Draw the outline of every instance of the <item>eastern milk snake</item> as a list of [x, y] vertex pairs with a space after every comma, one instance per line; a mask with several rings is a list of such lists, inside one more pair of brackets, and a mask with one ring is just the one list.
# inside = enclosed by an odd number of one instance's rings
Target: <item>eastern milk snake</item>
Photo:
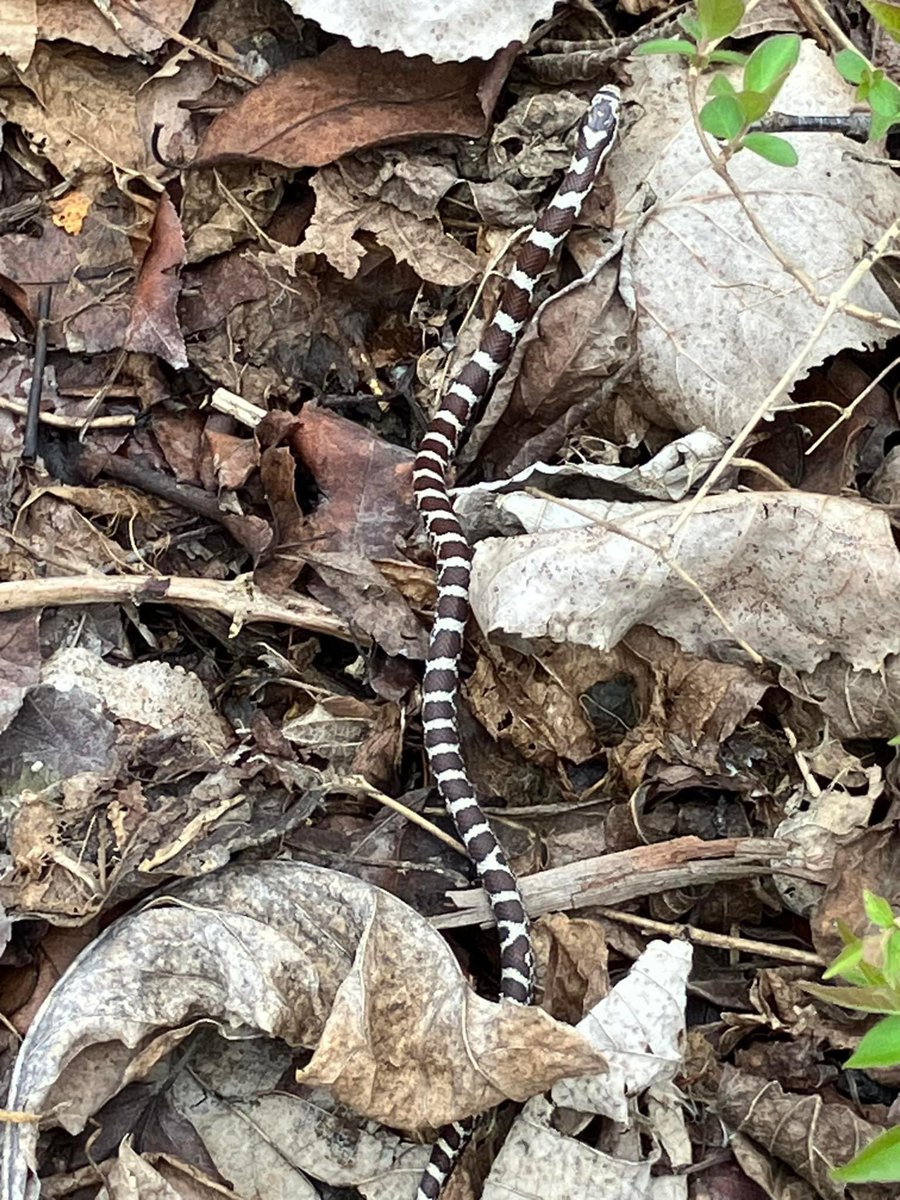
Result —
[[[420, 444], [413, 471], [415, 498], [435, 555], [437, 572], [437, 602], [424, 678], [422, 712], [425, 746], [435, 781], [489, 899], [500, 937], [501, 998], [523, 1005], [531, 1003], [534, 989], [534, 961], [527, 914], [515, 875], [475, 795], [462, 755], [456, 709], [460, 660], [469, 608], [468, 597], [473, 551], [454, 512], [448, 492], [448, 477], [461, 439], [482, 406], [494, 381], [507, 365], [520, 334], [533, 311], [535, 289], [577, 217], [614, 142], [618, 126], [620, 102], [617, 88], [604, 87], [592, 98], [567, 174], [523, 243], [506, 283], [495, 315], [486, 328], [476, 350], [449, 387]], [[417, 1200], [436, 1200], [469, 1136], [472, 1122], [460, 1122], [442, 1129], [419, 1185]]]

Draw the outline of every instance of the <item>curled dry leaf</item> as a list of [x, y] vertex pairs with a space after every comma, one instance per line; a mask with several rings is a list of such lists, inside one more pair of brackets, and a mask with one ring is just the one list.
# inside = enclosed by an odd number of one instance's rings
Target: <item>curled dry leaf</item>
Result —
[[550, 17], [555, 0], [456, 0], [451, 4], [397, 4], [390, 0], [287, 0], [294, 11], [318, 22], [325, 30], [345, 36], [356, 46], [374, 45], [381, 50], [399, 50], [408, 56], [427, 55], [437, 63], [474, 58], [488, 58], [497, 50], [514, 42], [526, 42], [533, 24]]
[[[482, 629], [611, 648], [635, 625], [651, 625], [690, 652], [713, 658], [740, 638], [762, 656], [798, 670], [810, 670], [833, 653], [860, 669], [878, 670], [888, 654], [900, 651], [900, 565], [887, 516], [860, 501], [805, 493], [729, 493], [683, 504], [578, 502], [577, 510], [524, 496], [503, 497], [503, 506], [532, 531], [523, 536], [482, 541], [476, 549], [472, 585], [472, 607]], [[685, 508], [691, 510], [681, 530], [672, 533]]]
[[876, 673], [853, 670], [843, 659], [836, 657], [821, 662], [812, 672], [804, 674], [786, 668], [780, 673], [779, 682], [786, 690], [817, 707], [828, 721], [831, 733], [838, 738], [891, 738], [900, 732], [900, 656], [893, 654], [886, 656], [883, 668]]
[[42, 147], [42, 152], [65, 178], [106, 174], [110, 163], [126, 169], [157, 176], [163, 170], [151, 156], [138, 122], [137, 96], [150, 77], [148, 71], [134, 62], [111, 63], [91, 50], [38, 42], [27, 70], [18, 74], [20, 86], [4, 88], [0, 111], [5, 119], [22, 126]]
[[[428, 923], [395, 898], [354, 878], [304, 864], [280, 861], [227, 869], [162, 896], [110, 927], [84, 952], [54, 988], [22, 1042], [11, 1085], [9, 1108], [55, 1114], [55, 1121], [73, 1133], [128, 1082], [141, 1078], [200, 1023], [217, 1023], [227, 1032], [253, 1032], [316, 1050], [300, 1078], [305, 1084], [326, 1084], [335, 1097], [363, 1115], [395, 1127], [433, 1126], [490, 1107], [507, 1097], [526, 1099], [563, 1077], [605, 1070], [605, 1058], [578, 1033], [539, 1010], [486, 1001], [469, 990], [448, 947]], [[32, 1125], [6, 1125], [3, 1200], [23, 1200], [35, 1162], [36, 1128]]]
[[167, 193], [163, 192], [159, 200], [149, 246], [141, 267], [134, 296], [130, 321], [123, 344], [125, 349], [157, 354], [176, 369], [187, 369], [188, 362], [184, 341], [176, 310], [180, 287], [177, 271], [185, 261], [184, 237], [176, 210]]
[[[579, 495], [627, 494], [648, 499], [681, 501], [713, 468], [727, 447], [722, 439], [701, 429], [672, 441], [645, 463], [632, 467], [621, 466], [617, 463], [581, 462], [556, 465], [538, 461], [509, 477], [454, 490], [454, 507], [463, 521], [474, 524], [488, 505], [485, 497], [519, 491], [526, 487], [538, 488], [556, 495], [564, 495], [576, 490]], [[611, 455], [618, 459], [618, 448], [610, 447]]]
[[[662, 425], [687, 430], [703, 425], [727, 438], [736, 434], [774, 386], [821, 319], [823, 310], [761, 243], [728, 187], [711, 171], [692, 122], [682, 64], [673, 56], [639, 59], [634, 62], [635, 87], [629, 96], [642, 116], [629, 129], [607, 167], [620, 205], [637, 219], [623, 253], [622, 276], [636, 323], [637, 357], [646, 394], [642, 407]], [[731, 160], [729, 170], [755, 214], [786, 257], [802, 266], [823, 297], [840, 287], [862, 253], [894, 221], [900, 204], [900, 184], [891, 169], [849, 154], [839, 134], [790, 134], [799, 155], [799, 165], [788, 171], [745, 151]], [[847, 113], [853, 94], [822, 51], [806, 38], [797, 64], [778, 97], [778, 109], [789, 113], [827, 115]], [[887, 332], [839, 312], [831, 319], [797, 376], [844, 348], [883, 343]], [[870, 273], [853, 291], [850, 302], [891, 316], [895, 308]], [[648, 192], [656, 201], [646, 213], [641, 212]]]
[[[785, 1092], [776, 1081], [745, 1074], [725, 1064], [722, 1069], [716, 1107], [725, 1124], [767, 1147], [771, 1154], [786, 1163], [800, 1176], [814, 1186], [821, 1200], [845, 1200], [847, 1193], [844, 1185], [831, 1178], [830, 1168], [848, 1161], [883, 1129], [859, 1118], [848, 1104], [825, 1102], [820, 1094], [802, 1095]], [[851, 1193], [857, 1200], [888, 1200], [896, 1195], [896, 1189], [887, 1185], [870, 1185], [853, 1189]]]

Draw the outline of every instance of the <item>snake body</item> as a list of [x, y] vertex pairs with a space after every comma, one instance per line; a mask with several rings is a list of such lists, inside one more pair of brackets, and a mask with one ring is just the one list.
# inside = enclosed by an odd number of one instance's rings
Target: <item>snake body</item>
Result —
[[[437, 602], [423, 682], [422, 716], [425, 747], [435, 782], [486, 892], [498, 928], [502, 997], [516, 1004], [529, 1005], [534, 991], [534, 962], [527, 914], [515, 876], [477, 798], [462, 755], [456, 707], [473, 553], [451, 503], [447, 480], [460, 443], [487, 397], [491, 387], [505, 367], [532, 312], [536, 287], [578, 216], [617, 134], [620, 102], [617, 88], [604, 86], [593, 98], [579, 132], [573, 159], [559, 187], [524, 240], [502, 292], [500, 302], [475, 351], [455, 377], [421, 440], [413, 470], [413, 492], [437, 562]], [[436, 1200], [471, 1130], [468, 1121], [442, 1129], [418, 1189], [417, 1200]]]

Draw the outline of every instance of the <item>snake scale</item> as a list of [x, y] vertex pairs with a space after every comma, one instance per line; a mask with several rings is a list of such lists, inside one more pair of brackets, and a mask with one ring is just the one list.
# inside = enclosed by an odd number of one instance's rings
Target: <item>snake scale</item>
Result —
[[[614, 142], [619, 122], [620, 98], [616, 87], [603, 87], [595, 94], [579, 131], [574, 157], [559, 187], [524, 240], [502, 292], [500, 302], [475, 351], [455, 376], [419, 445], [413, 472], [414, 495], [437, 562], [437, 602], [423, 682], [422, 715], [425, 747], [435, 782], [489, 899], [500, 937], [501, 998], [523, 1005], [531, 1003], [534, 987], [534, 962], [527, 914], [515, 876], [477, 798], [462, 755], [456, 706], [473, 552], [455, 512], [448, 491], [448, 479], [460, 441], [481, 409], [494, 382], [507, 365], [520, 335], [533, 310], [535, 291], [552, 258], [574, 224]], [[458, 1122], [441, 1130], [419, 1185], [417, 1200], [436, 1200], [470, 1134], [471, 1122]]]

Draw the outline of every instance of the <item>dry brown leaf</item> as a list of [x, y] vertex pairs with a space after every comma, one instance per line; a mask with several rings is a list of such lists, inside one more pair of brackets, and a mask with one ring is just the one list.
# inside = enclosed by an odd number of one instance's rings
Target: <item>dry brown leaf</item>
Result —
[[133, 212], [128, 204], [102, 201], [94, 204], [79, 235], [71, 235], [46, 220], [39, 236], [11, 233], [0, 236], [0, 271], [17, 283], [33, 314], [40, 286], [49, 284], [53, 287], [50, 317], [51, 345], [62, 343], [75, 353], [97, 353], [120, 348], [128, 322], [130, 292], [133, 285], [133, 254], [126, 230], [133, 222]]
[[[687, 651], [713, 658], [739, 636], [760, 655], [798, 670], [810, 670], [833, 653], [859, 668], [878, 669], [887, 655], [900, 650], [900, 565], [887, 516], [856, 500], [794, 492], [729, 494], [705, 498], [694, 510], [690, 501], [686, 505], [634, 504], [579, 501], [576, 511], [525, 496], [503, 497], [503, 506], [533, 532], [517, 538], [489, 539], [477, 544], [472, 581], [472, 607], [482, 629], [488, 634], [496, 629], [528, 637], [613, 647], [634, 625], [648, 624], [674, 639]], [[694, 511], [668, 547], [674, 524], [689, 503]]]
[[[246, 165], [239, 163], [220, 166], [212, 171], [188, 171], [184, 173], [184, 193], [180, 210], [186, 241], [186, 258], [191, 264], [213, 259], [204, 270], [220, 289], [226, 280], [236, 292], [248, 289], [255, 293], [259, 285], [255, 277], [260, 273], [252, 259], [242, 254], [234, 260], [216, 258], [244, 242], [256, 239], [258, 230], [268, 225], [283, 199], [284, 173], [281, 168], [265, 164]], [[202, 292], [194, 301], [195, 321], [207, 319]]]
[[[822, 1200], [845, 1200], [845, 1185], [831, 1178], [830, 1167], [845, 1163], [882, 1130], [858, 1117], [849, 1104], [827, 1103], [820, 1094], [802, 1095], [785, 1092], [777, 1081], [747, 1075], [725, 1064], [720, 1080], [716, 1108], [726, 1125], [760, 1143], [815, 1187]], [[856, 1200], [891, 1200], [896, 1190], [889, 1185], [853, 1186], [850, 1193]]]
[[281, 733], [289, 742], [307, 752], [312, 752], [325, 762], [322, 772], [323, 781], [329, 782], [352, 773], [355, 757], [371, 730], [374, 714], [372, 706], [359, 702], [357, 712], [334, 713], [328, 703], [316, 702], [309, 711], [288, 721], [282, 726]]
[[431, 134], [453, 134], [476, 137], [484, 132], [498, 89], [512, 60], [508, 54], [498, 56], [497, 67], [477, 61], [438, 64], [424, 57], [408, 58], [401, 54], [382, 54], [370, 48], [359, 49], [340, 41], [316, 58], [299, 61], [270, 76], [212, 123], [199, 149], [195, 165], [212, 165], [237, 159], [276, 162], [288, 167], [322, 166], [363, 147]]
[[544, 965], [542, 986], [544, 1007], [561, 1019], [574, 1024], [609, 991], [608, 953], [603, 925], [599, 920], [587, 918], [571, 918], [563, 913], [550, 913], [536, 921], [533, 928], [536, 960]]
[[130, 320], [123, 344], [124, 349], [157, 354], [176, 369], [187, 369], [188, 361], [176, 310], [180, 287], [178, 270], [185, 261], [184, 239], [177, 213], [167, 193], [163, 192], [159, 199], [149, 247], [141, 265], [134, 296]]
[[900, 907], [900, 847], [892, 822], [886, 827], [876, 826], [857, 834], [835, 849], [833, 861], [821, 899], [810, 919], [812, 937], [817, 952], [828, 962], [845, 947], [839, 932], [839, 921], [860, 937], [869, 931], [869, 922], [865, 912], [863, 894], [865, 889], [885, 898], [895, 909]]
[[[491, 1106], [506, 1097], [525, 1099], [563, 1077], [604, 1070], [605, 1060], [582, 1036], [537, 1009], [485, 1001], [469, 989], [450, 950], [429, 923], [393, 897], [348, 876], [298, 863], [281, 861], [229, 868], [156, 899], [104, 931], [53, 989], [22, 1043], [11, 1086], [9, 1107], [55, 1114], [57, 1122], [73, 1133], [130, 1080], [139, 1079], [188, 1036], [200, 1020], [246, 1037], [247, 1031], [316, 1049], [301, 1077], [305, 1083], [327, 1083], [335, 1097], [363, 1115], [398, 1128], [433, 1126]], [[23, 1200], [37, 1135], [36, 1126], [5, 1126], [4, 1200]]]
[[784, 668], [779, 675], [780, 685], [804, 701], [813, 704], [828, 721], [831, 733], [838, 738], [891, 738], [900, 731], [900, 657], [893, 653], [886, 657], [882, 669], [876, 672], [852, 669], [841, 657], [829, 658], [817, 665], [813, 671], [803, 673]]
[[[817, 778], [833, 780], [827, 785], [799, 786], [783, 803], [784, 816], [775, 829], [774, 834], [792, 845], [790, 861], [825, 871], [833, 869], [835, 852], [871, 824], [876, 806], [886, 789], [882, 767], [874, 763], [863, 771], [858, 760], [842, 751], [837, 779], [829, 772], [829, 760], [821, 751], [808, 756], [808, 769]], [[772, 879], [788, 909], [805, 917], [819, 904], [822, 894], [821, 885], [804, 879], [775, 875]], [[853, 882], [858, 890], [862, 885], [857, 876]], [[835, 752], [830, 758], [834, 762], [839, 756]]]
[[64, 47], [38, 42], [28, 69], [20, 74], [21, 87], [4, 89], [0, 109], [8, 120], [21, 125], [42, 148], [42, 152], [66, 179], [79, 175], [106, 177], [113, 166], [156, 176], [164, 169], [152, 159], [138, 124], [136, 98], [149, 73], [135, 62], [112, 62], [93, 51], [79, 47]]
[[716, 1191], [714, 1182], [706, 1194], [700, 1193], [697, 1200], [722, 1200], [723, 1196], [731, 1197], [733, 1192], [737, 1200], [744, 1200], [748, 1190], [748, 1180], [759, 1187], [750, 1193], [750, 1200], [762, 1200], [763, 1196], [774, 1200], [821, 1200], [820, 1194], [812, 1185], [801, 1179], [782, 1162], [768, 1154], [765, 1149], [746, 1136], [736, 1132], [729, 1139], [729, 1145], [734, 1155], [733, 1171], [738, 1175], [729, 1192]]
[[359, 424], [323, 409], [305, 406], [292, 425], [291, 443], [305, 466], [314, 476], [322, 498], [310, 522], [310, 535], [322, 539], [329, 550], [357, 549], [372, 559], [399, 558], [398, 540], [409, 533], [416, 521], [412, 492], [412, 452], [386, 441]]
[[596, 750], [596, 736], [581, 704], [581, 689], [570, 687], [571, 678], [561, 677], [554, 664], [548, 668], [540, 659], [530, 659], [509, 648], [485, 644], [474, 671], [466, 683], [466, 694], [475, 714], [495, 740], [509, 742], [527, 759], [552, 766], [558, 756], [581, 763]]
[[[636, 323], [637, 357], [646, 395], [640, 406], [662, 426], [688, 430], [702, 425], [728, 438], [740, 430], [809, 338], [823, 311], [760, 243], [728, 188], [711, 171], [690, 117], [684, 68], [674, 56], [634, 59], [635, 86], [628, 96], [642, 114], [622, 139], [607, 168], [619, 203], [636, 221], [623, 253], [622, 276]], [[789, 134], [801, 159], [789, 172], [745, 152], [731, 159], [728, 169], [774, 242], [812, 278], [825, 297], [842, 284], [863, 251], [894, 221], [900, 202], [900, 186], [890, 168], [849, 155], [840, 134]], [[812, 39], [804, 39], [799, 60], [778, 97], [779, 110], [803, 114], [844, 114], [852, 102], [851, 90]], [[797, 377], [840, 349], [881, 344], [888, 334], [873, 325], [837, 313], [811, 351]], [[849, 297], [854, 304], [890, 315], [894, 307], [870, 273]], [[648, 192], [656, 202], [642, 213]]]
[[409, 213], [391, 203], [356, 192], [342, 165], [322, 168], [311, 181], [316, 195], [316, 208], [298, 252], [322, 254], [344, 277], [354, 278], [368, 250], [355, 236], [360, 230], [369, 233], [392, 252], [397, 262], [407, 262], [423, 280], [450, 287], [464, 287], [478, 271], [478, 258], [444, 231], [441, 223], [427, 204], [418, 213]]
[[[93, 47], [105, 53], [133, 57], [136, 50], [142, 56], [149, 56], [166, 42], [170, 31], [179, 31], [193, 8], [193, 0], [155, 0], [150, 18], [143, 20], [135, 5], [123, 3], [119, 0], [108, 0], [104, 6], [89, 0], [37, 0], [37, 12], [40, 38], [45, 41], [60, 39]], [[101, 11], [105, 6], [109, 13]]]

